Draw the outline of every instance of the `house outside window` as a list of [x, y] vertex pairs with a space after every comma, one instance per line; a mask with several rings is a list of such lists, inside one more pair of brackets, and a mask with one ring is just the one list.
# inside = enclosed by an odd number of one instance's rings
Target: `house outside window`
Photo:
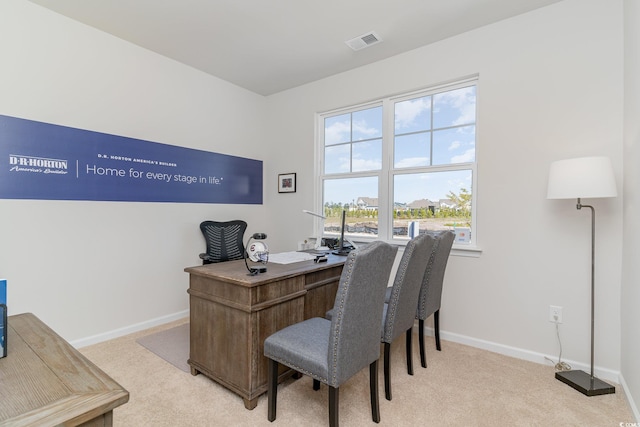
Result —
[[476, 105], [477, 79], [473, 78], [447, 85], [378, 100], [374, 102], [317, 115], [318, 134], [317, 151], [319, 170], [317, 185], [317, 210], [327, 217], [323, 222], [323, 235], [332, 236], [340, 232], [342, 210], [346, 211], [345, 236], [354, 241], [383, 240], [400, 244], [425, 231], [447, 229], [456, 231], [456, 245], [475, 245], [475, 214], [477, 164], [476, 157]]

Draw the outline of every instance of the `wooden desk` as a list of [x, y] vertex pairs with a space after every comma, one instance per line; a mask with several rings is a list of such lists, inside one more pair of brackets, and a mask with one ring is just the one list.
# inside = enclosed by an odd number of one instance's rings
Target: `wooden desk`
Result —
[[[323, 317], [333, 306], [341, 273], [346, 257], [330, 256], [327, 262], [315, 264], [312, 260], [289, 264], [268, 263], [267, 272], [250, 277], [243, 260], [185, 268], [190, 275], [190, 356], [188, 361], [192, 374], [202, 373], [241, 396], [247, 409], [255, 408], [259, 396], [267, 391], [267, 360], [263, 354], [264, 340], [270, 335], [287, 326], [312, 317]], [[280, 380], [287, 378], [295, 372], [282, 368]]]
[[0, 359], [0, 426], [81, 426], [85, 427], [112, 426], [112, 410], [129, 401], [129, 393], [32, 314], [28, 313], [8, 317], [7, 357]]

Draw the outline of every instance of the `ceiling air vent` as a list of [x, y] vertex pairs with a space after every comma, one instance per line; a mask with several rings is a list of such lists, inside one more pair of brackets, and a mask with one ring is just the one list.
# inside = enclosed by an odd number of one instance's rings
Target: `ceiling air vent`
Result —
[[365, 48], [378, 43], [382, 41], [382, 40], [376, 33], [372, 31], [352, 39], [345, 42], [349, 47], [355, 51]]

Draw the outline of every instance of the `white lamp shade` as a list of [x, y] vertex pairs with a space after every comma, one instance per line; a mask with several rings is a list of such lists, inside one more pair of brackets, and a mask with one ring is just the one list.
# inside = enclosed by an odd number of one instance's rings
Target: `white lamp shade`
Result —
[[612, 165], [610, 159], [606, 157], [584, 157], [557, 161], [551, 164], [549, 174], [547, 199], [556, 199], [593, 198], [616, 197], [617, 195], [616, 185]]

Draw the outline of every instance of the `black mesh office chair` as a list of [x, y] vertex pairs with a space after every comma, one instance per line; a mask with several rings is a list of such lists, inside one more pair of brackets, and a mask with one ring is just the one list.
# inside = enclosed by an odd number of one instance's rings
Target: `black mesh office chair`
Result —
[[225, 222], [211, 221], [204, 221], [199, 225], [206, 242], [206, 253], [202, 253], [198, 256], [203, 260], [203, 265], [208, 264], [240, 259], [243, 259], [245, 250], [243, 240], [245, 231], [247, 227], [247, 222], [240, 220], [234, 220]]

